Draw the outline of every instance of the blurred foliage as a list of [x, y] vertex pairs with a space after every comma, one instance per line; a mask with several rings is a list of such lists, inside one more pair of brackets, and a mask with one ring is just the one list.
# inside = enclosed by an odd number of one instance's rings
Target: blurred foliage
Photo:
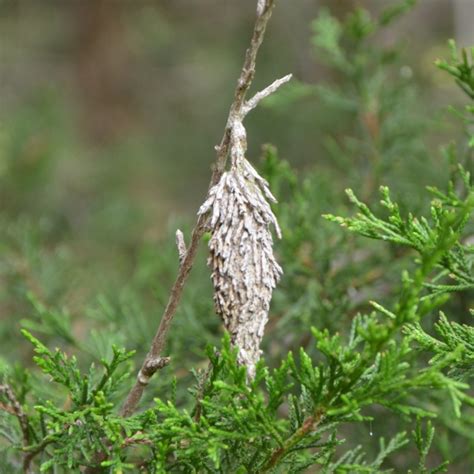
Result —
[[[316, 468], [325, 473], [374, 472], [470, 472], [474, 463], [472, 376], [473, 346], [472, 323], [472, 205], [472, 100], [464, 108], [452, 107], [458, 129], [447, 129], [448, 117], [432, 113], [400, 46], [380, 43], [380, 35], [414, 5], [408, 1], [394, 2], [377, 16], [361, 8], [341, 19], [324, 9], [311, 24], [314, 54], [327, 68], [328, 78], [315, 84], [297, 82], [266, 101], [269, 113], [294, 121], [303, 134], [320, 140], [323, 148], [311, 151], [312, 163], [297, 172], [271, 145], [264, 146], [260, 166], [279, 202], [275, 208], [284, 236], [276, 247], [285, 275], [275, 294], [264, 343], [264, 357], [254, 381], [249, 386], [214, 312], [203, 244], [173, 323], [167, 349], [172, 363], [158, 373], [145, 393], [144, 411], [124, 420], [117, 413], [159, 322], [178, 265], [173, 233], [180, 224], [189, 236], [189, 221], [163, 223], [156, 203], [144, 209], [138, 204], [152, 200], [157, 175], [142, 151], [152, 143], [138, 139], [109, 149], [114, 158], [90, 166], [90, 157], [70, 128], [62, 105], [53, 95], [43, 94], [2, 123], [0, 138], [0, 314], [0, 374], [0, 428], [0, 464], [5, 472], [19, 472], [24, 461], [45, 472], [73, 472], [97, 462], [96, 452], [110, 453], [102, 465], [107, 472], [301, 472]], [[471, 51], [459, 52], [453, 43], [451, 60], [438, 62], [472, 99], [473, 69]], [[433, 135], [452, 133], [453, 142], [438, 152]], [[89, 165], [67, 158], [79, 154]], [[166, 28], [155, 35], [173, 36]], [[352, 188], [347, 203], [343, 188]], [[132, 170], [137, 181], [125, 178]], [[55, 188], [57, 179], [68, 185]], [[304, 102], [305, 114], [297, 113]]]

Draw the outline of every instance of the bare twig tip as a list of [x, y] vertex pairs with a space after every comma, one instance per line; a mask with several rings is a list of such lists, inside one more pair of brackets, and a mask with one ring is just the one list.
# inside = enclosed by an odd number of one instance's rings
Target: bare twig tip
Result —
[[260, 101], [269, 96], [275, 92], [284, 84], [290, 81], [293, 75], [289, 74], [276, 80], [271, 84], [261, 91], [257, 92], [253, 97], [246, 101], [242, 109], [243, 116], [244, 116], [253, 109], [257, 106]]
[[185, 244], [183, 232], [179, 229], [177, 229], [176, 234], [176, 243], [178, 251], [180, 265], [184, 260], [185, 258], [187, 253], [186, 244]]

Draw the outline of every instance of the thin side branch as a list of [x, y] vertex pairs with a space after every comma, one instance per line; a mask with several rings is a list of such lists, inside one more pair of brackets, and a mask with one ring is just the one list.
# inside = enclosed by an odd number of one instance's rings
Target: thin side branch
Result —
[[35, 446], [28, 449], [25, 455], [23, 463], [23, 469], [26, 474], [32, 473], [31, 468], [31, 464], [35, 456], [39, 454], [50, 444], [54, 442], [54, 439], [49, 438], [45, 438], [42, 442]]
[[[129, 393], [122, 408], [121, 414], [126, 417], [131, 415], [136, 409], [145, 388], [149, 380], [161, 366], [151, 363], [160, 359], [165, 346], [167, 335], [181, 297], [184, 286], [195, 259], [199, 243], [207, 228], [207, 215], [200, 215], [192, 233], [190, 244], [180, 265], [176, 280], [171, 290], [169, 299], [150, 349], [144, 361], [134, 386]], [[242, 119], [246, 95], [251, 85], [255, 72], [256, 59], [258, 51], [263, 40], [266, 27], [271, 15], [275, 0], [258, 0], [257, 9], [257, 15], [249, 48], [247, 49], [244, 62], [231, 105], [224, 134], [220, 144], [216, 147], [217, 157], [211, 180], [210, 187], [214, 186], [219, 180], [225, 169], [231, 138], [231, 134], [236, 118]], [[143, 374], [147, 375], [143, 379]]]
[[290, 451], [295, 446], [306, 436], [311, 432], [315, 431], [324, 418], [325, 412], [321, 409], [315, 412], [315, 413], [304, 420], [300, 428], [290, 437], [286, 440], [282, 446], [273, 451], [259, 472], [263, 473], [271, 471], [277, 466]]
[[280, 87], [284, 84], [291, 80], [293, 74], [289, 74], [276, 80], [271, 84], [261, 91], [255, 94], [252, 98], [247, 101], [243, 107], [243, 114], [245, 115], [256, 107], [260, 101], [267, 97], [276, 91]]
[[[190, 245], [180, 266], [176, 280], [171, 290], [170, 296], [157, 331], [153, 339], [151, 347], [143, 363], [136, 380], [135, 384], [130, 391], [122, 408], [121, 415], [128, 418], [135, 410], [150, 379], [159, 368], [165, 365], [155, 364], [154, 361], [159, 360], [164, 349], [169, 328], [175, 313], [186, 281], [193, 264], [197, 251], [199, 242], [205, 231], [205, 219], [200, 217], [193, 231]], [[141, 377], [144, 373], [146, 378]]]
[[202, 401], [204, 397], [207, 384], [213, 368], [212, 362], [209, 362], [208, 366], [203, 374], [201, 379], [198, 384], [198, 387], [196, 397], [196, 403], [194, 417], [193, 417], [195, 422], [199, 422], [201, 417], [202, 411]]
[[2, 384], [0, 387], [0, 395], [3, 395], [7, 400], [9, 404], [7, 405], [0, 404], [0, 407], [17, 418], [22, 432], [24, 444], [25, 446], [29, 444], [30, 440], [29, 424], [27, 416], [24, 412], [22, 407], [15, 395], [11, 387], [7, 384]]
[[178, 251], [180, 265], [183, 262], [187, 251], [184, 239], [184, 237], [183, 233], [179, 228], [176, 232], [176, 243]]
[[257, 54], [263, 40], [267, 24], [271, 16], [275, 0], [258, 0], [257, 9], [257, 16], [249, 48], [247, 49], [244, 62], [234, 95], [234, 98], [229, 113], [227, 123], [221, 143], [216, 147], [217, 155], [216, 166], [211, 181], [211, 186], [215, 185], [219, 180], [224, 171], [228, 153], [233, 125], [236, 116], [241, 116], [242, 108], [248, 91], [251, 85], [255, 72]]
[[[23, 447], [27, 447], [30, 443], [30, 428], [28, 418], [9, 384], [2, 384], [0, 387], [0, 395], [4, 396], [8, 402], [8, 404], [0, 403], [0, 409], [1, 409], [16, 417], [18, 421], [22, 433], [23, 441]], [[30, 462], [29, 455], [26, 455], [23, 466], [25, 474], [30, 472]]]

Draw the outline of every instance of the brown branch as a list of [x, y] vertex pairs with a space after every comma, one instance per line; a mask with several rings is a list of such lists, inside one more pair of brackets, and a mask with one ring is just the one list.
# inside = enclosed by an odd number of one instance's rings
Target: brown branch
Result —
[[[5, 411], [17, 418], [19, 423], [23, 438], [23, 448], [27, 447], [30, 443], [30, 427], [27, 415], [25, 413], [20, 403], [16, 397], [10, 385], [6, 384], [2, 384], [0, 387], [0, 394], [4, 396], [8, 401], [8, 405], [0, 403], [0, 409]], [[29, 455], [26, 455], [23, 465], [24, 473], [30, 473], [30, 462]]]
[[[14, 416], [16, 416], [16, 414], [15, 410], [11, 406], [0, 402], [0, 411], [3, 411], [8, 413]], [[1, 387], [0, 390], [1, 392]]]
[[15, 416], [18, 420], [23, 437], [24, 445], [28, 445], [30, 441], [30, 437], [29, 424], [27, 416], [24, 412], [22, 407], [20, 403], [16, 397], [11, 387], [7, 384], [2, 384], [0, 387], [0, 394], [3, 394], [10, 404], [6, 407], [6, 411]]
[[45, 438], [42, 442], [28, 450], [25, 455], [23, 463], [23, 469], [25, 473], [29, 473], [33, 471], [31, 471], [31, 463], [36, 455], [40, 454], [48, 445], [54, 442], [54, 439], [49, 438]]
[[279, 462], [287, 455], [290, 450], [312, 431], [315, 431], [318, 426], [324, 418], [324, 411], [320, 409], [315, 412], [315, 413], [304, 420], [300, 428], [291, 436], [286, 440], [284, 444], [275, 450], [269, 457], [259, 472], [263, 473], [271, 470], [278, 465]]
[[[165, 365], [158, 362], [164, 359], [161, 355], [165, 347], [167, 335], [181, 297], [184, 286], [194, 262], [199, 243], [207, 227], [207, 216], [200, 215], [191, 236], [191, 241], [184, 257], [181, 262], [176, 280], [171, 290], [168, 302], [161, 319], [160, 324], [152, 342], [151, 347], [143, 363], [134, 385], [130, 391], [121, 410], [122, 416], [127, 417], [134, 412], [150, 379], [158, 369]], [[250, 87], [255, 73], [256, 57], [264, 36], [265, 30], [274, 5], [274, 0], [258, 0], [257, 16], [250, 45], [246, 52], [244, 63], [237, 84], [232, 104], [230, 108], [226, 126], [221, 143], [216, 148], [217, 155], [216, 162], [211, 179], [210, 186], [216, 185], [224, 171], [229, 150], [232, 126], [236, 118], [243, 119], [246, 94]]]

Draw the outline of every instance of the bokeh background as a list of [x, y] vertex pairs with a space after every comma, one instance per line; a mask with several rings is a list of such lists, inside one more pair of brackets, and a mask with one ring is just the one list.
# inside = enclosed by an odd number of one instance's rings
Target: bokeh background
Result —
[[[192, 216], [205, 195], [215, 146], [219, 142], [234, 87], [253, 22], [255, 6], [253, 0], [152, 1], [145, 0], [0, 0], [0, 203], [5, 218], [22, 218], [46, 226], [52, 241], [67, 239], [73, 245], [75, 258], [83, 258], [82, 265], [98, 266], [92, 277], [99, 278], [105, 265], [127, 265], [127, 251], [133, 252], [138, 242], [159, 239], [166, 234], [170, 219]], [[402, 55], [399, 74], [416, 84], [416, 113], [430, 119], [439, 114], [443, 106], [460, 96], [447, 76], [435, 70], [433, 61], [447, 53], [447, 38], [457, 38], [463, 46], [474, 43], [474, 4], [469, 0], [420, 0], [414, 9], [373, 40], [388, 46], [400, 42]], [[280, 0], [259, 57], [255, 91], [290, 71], [303, 84], [337, 81], [338, 77], [314, 54], [311, 23], [323, 7], [340, 19], [359, 5], [375, 15], [394, 0]], [[320, 98], [310, 95], [291, 101], [283, 107], [261, 107], [248, 117], [249, 157], [258, 160], [261, 145], [270, 141], [297, 170], [316, 165], [321, 169], [337, 167], [324, 140], [341, 125], [340, 115], [325, 107]], [[444, 140], [440, 131], [423, 137], [433, 149]], [[344, 182], [332, 184], [342, 194]], [[1, 310], [0, 317], [7, 318], [7, 311]], [[416, 182], [419, 176], [405, 177]]]
[[[173, 232], [180, 225], [188, 234], [207, 189], [215, 145], [219, 143], [253, 23], [255, 0], [0, 0], [0, 362], [31, 364], [31, 349], [18, 332], [23, 325], [47, 342], [78, 354], [85, 365], [110, 353], [111, 342], [138, 350], [137, 365], [149, 345], [176, 271], [177, 261]], [[351, 51], [350, 41], [344, 45], [363, 77], [344, 74], [324, 52], [313, 20], [324, 11], [342, 21], [359, 6], [376, 18], [382, 10], [400, 2], [392, 0], [279, 0], [258, 59], [254, 91], [292, 71], [295, 82], [248, 116], [249, 158], [271, 177], [273, 167], [262, 161], [262, 144], [271, 143], [294, 171], [281, 188], [276, 181], [285, 236], [277, 251], [287, 273], [275, 297], [264, 350], [270, 364], [276, 364], [287, 350], [309, 345], [309, 326], [342, 327], [372, 299], [383, 302], [397, 292], [400, 273], [412, 256], [380, 244], [362, 244], [320, 217], [324, 212], [348, 213], [344, 190], [349, 185], [364, 198], [375, 203], [378, 184], [389, 184], [404, 209], [425, 210], [429, 201], [423, 185], [446, 185], [450, 164], [439, 147], [462, 136], [462, 126], [445, 110], [448, 104], [463, 103], [461, 94], [448, 76], [435, 68], [434, 59], [449, 56], [447, 40], [454, 37], [461, 46], [474, 45], [474, 2], [470, 0], [419, 0], [414, 8]], [[166, 392], [173, 374], [178, 377], [178, 399], [186, 403], [186, 383], [191, 379], [190, 367], [205, 367], [204, 344], [218, 343], [223, 331], [213, 311], [210, 286], [203, 248], [173, 326], [168, 349], [174, 358], [169, 370], [154, 382], [154, 395]], [[435, 458], [445, 455], [459, 460], [455, 472], [467, 472], [474, 436], [452, 421], [447, 410]], [[398, 421], [378, 413], [382, 422], [353, 435], [353, 440], [383, 433]], [[451, 303], [456, 319], [464, 322], [473, 299], [466, 295]], [[331, 22], [320, 23], [319, 37], [329, 37]], [[395, 467], [402, 473], [407, 460], [395, 459]], [[465, 438], [457, 444], [451, 436], [461, 433]]]
[[[251, 29], [255, 9], [253, 0], [148, 1], [140, 0], [0, 0], [0, 87], [2, 207], [21, 213], [47, 214], [61, 221], [60, 226], [77, 236], [102, 235], [108, 246], [111, 240], [160, 235], [168, 216], [192, 212], [204, 195], [214, 154], [213, 146], [219, 141], [236, 78]], [[469, 0], [420, 0], [416, 8], [380, 36], [379, 40], [387, 43], [401, 41], [405, 48], [406, 72], [421, 85], [420, 108], [441, 104], [451, 85], [448, 79], [433, 70], [433, 61], [445, 51], [447, 38], [458, 38], [463, 45], [474, 41], [472, 26], [474, 8]], [[289, 71], [305, 83], [318, 83], [331, 73], [316, 59], [311, 43], [311, 21], [324, 5], [341, 18], [358, 5], [375, 12], [390, 4], [390, 0], [365, 1], [341, 0], [281, 0], [276, 10], [260, 55], [255, 85], [257, 89]], [[304, 100], [281, 114], [268, 108], [260, 108], [249, 119], [250, 156], [258, 156], [261, 143], [272, 142], [293, 165], [300, 167], [318, 161], [324, 165], [325, 154], [319, 124], [325, 120], [316, 101]], [[128, 222], [132, 214], [136, 219], [133, 226], [121, 227], [120, 215]]]

